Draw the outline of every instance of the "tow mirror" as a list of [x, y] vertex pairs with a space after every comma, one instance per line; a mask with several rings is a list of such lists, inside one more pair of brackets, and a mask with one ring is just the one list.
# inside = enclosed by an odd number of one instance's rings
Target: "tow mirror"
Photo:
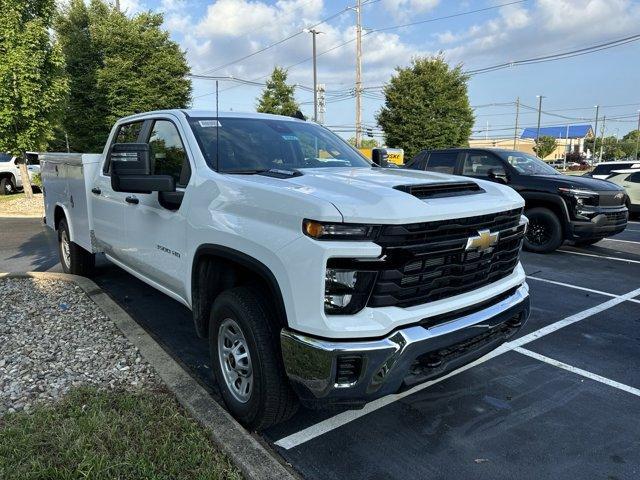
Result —
[[145, 143], [116, 143], [111, 148], [108, 153], [111, 170], [111, 184], [114, 191], [119, 192], [133, 193], [175, 192], [175, 179], [169, 175], [152, 175], [149, 145]]

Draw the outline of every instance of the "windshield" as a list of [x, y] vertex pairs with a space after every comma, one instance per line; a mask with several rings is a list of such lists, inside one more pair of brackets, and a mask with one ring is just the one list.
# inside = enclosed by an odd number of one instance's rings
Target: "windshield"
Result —
[[499, 155], [508, 162], [516, 171], [522, 175], [559, 175], [560, 173], [552, 167], [537, 157], [526, 153], [513, 151], [506, 152], [499, 152]]
[[324, 128], [312, 123], [294, 121], [250, 118], [226, 118], [222, 117], [218, 120], [214, 118], [199, 118], [189, 120], [192, 130], [209, 165], [220, 172], [233, 173], [246, 173], [274, 169], [286, 170], [306, 168], [337, 167], [365, 167], [369, 168], [373, 165], [363, 156], [339, 137]]

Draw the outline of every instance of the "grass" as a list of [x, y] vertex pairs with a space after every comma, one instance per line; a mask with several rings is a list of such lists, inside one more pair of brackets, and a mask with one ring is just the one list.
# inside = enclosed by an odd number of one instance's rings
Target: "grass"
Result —
[[138, 393], [104, 392], [84, 388], [73, 391], [56, 405], [36, 408], [29, 413], [8, 414], [0, 418], [0, 478], [16, 480], [37, 479], [190, 479], [240, 479], [241, 475], [225, 456], [214, 449], [205, 431], [182, 410], [171, 395], [162, 391]]
[[21, 199], [25, 197], [25, 193], [18, 193], [16, 194], [4, 195], [0, 195], [0, 203], [3, 202], [17, 199]]

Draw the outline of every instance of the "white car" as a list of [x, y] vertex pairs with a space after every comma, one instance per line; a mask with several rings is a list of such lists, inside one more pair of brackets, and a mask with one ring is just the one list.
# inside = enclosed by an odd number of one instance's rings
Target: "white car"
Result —
[[630, 213], [635, 214], [640, 213], [640, 169], [627, 169], [623, 170], [614, 170], [607, 178], [608, 181], [615, 183], [621, 186], [625, 189], [628, 198], [627, 201], [627, 207]]
[[[23, 188], [23, 185], [20, 170], [20, 163], [22, 160], [17, 157], [4, 153], [0, 153], [0, 195], [6, 195], [14, 193]], [[28, 155], [28, 163], [27, 167], [31, 181], [33, 181], [33, 176], [41, 170], [37, 159], [37, 155]]]
[[42, 165], [47, 225], [58, 232], [61, 262], [65, 273], [90, 274], [97, 251], [117, 265], [191, 309], [197, 334], [210, 340], [211, 367], [229, 410], [247, 426], [260, 429], [283, 420], [294, 412], [298, 402], [315, 407], [337, 404], [354, 406], [438, 376], [482, 356], [515, 334], [530, 315], [528, 288], [519, 255], [528, 220], [521, 214], [525, 202], [512, 188], [491, 182], [436, 173], [379, 167], [323, 126], [283, 116], [182, 110], [147, 112], [122, 119], [115, 124], [102, 154], [43, 154]]
[[610, 175], [613, 170], [634, 169], [640, 169], [640, 161], [611, 161], [609, 162], [602, 162], [598, 163], [592, 171], [585, 174], [584, 176], [600, 179], [606, 179]]

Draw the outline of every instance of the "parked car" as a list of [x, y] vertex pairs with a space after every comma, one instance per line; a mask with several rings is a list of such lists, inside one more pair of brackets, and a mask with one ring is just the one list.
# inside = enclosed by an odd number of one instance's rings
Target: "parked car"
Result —
[[624, 170], [613, 170], [607, 180], [621, 186], [625, 189], [627, 196], [627, 207], [631, 214], [640, 214], [640, 169], [628, 169]]
[[529, 227], [523, 244], [526, 249], [534, 252], [545, 253], [554, 251], [566, 240], [572, 240], [577, 244], [588, 245], [625, 230], [628, 218], [624, 190], [618, 186], [602, 180], [563, 175], [537, 157], [523, 152], [498, 149], [459, 149], [423, 151], [412, 160], [408, 168], [461, 175], [477, 179], [485, 179], [511, 186], [526, 200], [525, 214], [529, 219]]
[[609, 162], [602, 162], [597, 164], [592, 171], [586, 173], [582, 176], [589, 177], [600, 179], [606, 179], [610, 175], [613, 170], [636, 169], [640, 169], [640, 162], [636, 161], [611, 161]]
[[373, 164], [340, 138], [315, 123], [274, 115], [168, 110], [130, 116], [115, 123], [102, 154], [46, 154], [42, 156], [47, 226], [57, 230], [61, 263], [65, 273], [90, 274], [98, 253], [192, 310], [196, 332], [209, 340], [212, 368], [228, 409], [250, 428], [263, 428], [291, 416], [299, 400], [312, 408], [339, 404], [359, 408], [367, 401], [442, 375], [489, 352], [521, 329], [529, 314], [528, 286], [518, 257], [526, 226], [523, 199], [513, 190], [500, 184], [439, 174], [383, 168]]
[[[7, 195], [15, 193], [23, 188], [22, 178], [20, 172], [20, 165], [23, 160], [18, 157], [4, 153], [0, 153], [0, 195]], [[36, 155], [35, 159], [30, 155], [27, 161], [27, 167], [30, 179], [33, 181], [33, 177], [41, 170]]]

